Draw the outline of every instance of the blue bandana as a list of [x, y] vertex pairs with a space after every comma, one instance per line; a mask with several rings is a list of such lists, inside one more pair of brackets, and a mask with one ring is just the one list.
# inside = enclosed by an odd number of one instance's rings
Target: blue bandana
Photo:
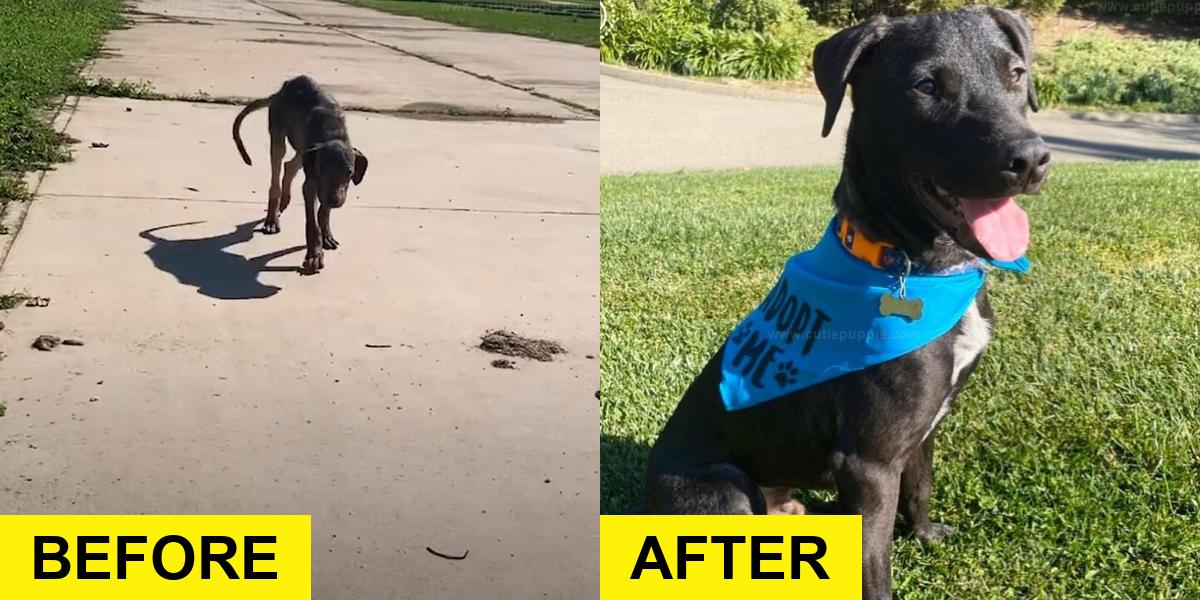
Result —
[[[921, 347], [951, 330], [972, 304], [986, 277], [982, 261], [940, 273], [913, 273], [902, 277], [904, 270], [880, 270], [852, 255], [841, 243], [835, 232], [836, 217], [815, 247], [788, 259], [783, 274], [765, 300], [736, 327], [724, 346], [720, 391], [727, 411], [747, 408], [870, 366], [900, 357]], [[995, 266], [1021, 272], [1029, 268], [1025, 257], [1011, 262], [989, 262]], [[911, 311], [919, 299], [920, 305], [917, 318], [894, 313], [888, 306]]]

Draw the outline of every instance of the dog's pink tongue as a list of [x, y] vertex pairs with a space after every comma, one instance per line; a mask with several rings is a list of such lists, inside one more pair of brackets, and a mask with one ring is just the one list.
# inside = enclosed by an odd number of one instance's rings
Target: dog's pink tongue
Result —
[[1003, 261], [1016, 260], [1025, 254], [1029, 243], [1029, 224], [1027, 215], [1011, 197], [991, 200], [962, 200], [961, 204], [974, 235], [992, 259]]

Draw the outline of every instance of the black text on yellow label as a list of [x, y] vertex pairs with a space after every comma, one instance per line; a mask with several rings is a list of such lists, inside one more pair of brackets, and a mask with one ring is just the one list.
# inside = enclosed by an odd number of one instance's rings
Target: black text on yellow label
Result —
[[601, 516], [601, 599], [680, 598], [695, 600], [761, 592], [802, 592], [816, 598], [858, 598], [861, 593], [861, 518], [856, 516]]
[[311, 597], [311, 519], [307, 516], [188, 516], [0, 516], [0, 580], [5, 582], [5, 598], [22, 599], [93, 598], [97, 600], [155, 598], [209, 598], [219, 596], [224, 600], [270, 597], [287, 600]]

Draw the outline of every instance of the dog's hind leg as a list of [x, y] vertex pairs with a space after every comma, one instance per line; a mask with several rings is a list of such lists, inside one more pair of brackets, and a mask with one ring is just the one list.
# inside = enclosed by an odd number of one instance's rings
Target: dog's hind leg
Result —
[[302, 167], [304, 153], [297, 152], [295, 156], [283, 165], [283, 173], [278, 208], [278, 212], [282, 213], [288, 208], [291, 198], [291, 191], [294, 179]]
[[647, 473], [648, 511], [652, 514], [768, 514], [768, 504], [761, 490], [744, 471], [729, 463], [716, 463], [680, 470], [659, 470], [652, 467]]
[[280, 182], [281, 168], [286, 150], [286, 141], [283, 132], [271, 131], [271, 148], [270, 152], [271, 170], [271, 178], [269, 191], [267, 215], [262, 229], [265, 234], [274, 234], [280, 232], [279, 219], [281, 188]]
[[918, 447], [913, 449], [905, 465], [901, 478], [899, 494], [899, 509], [912, 530], [913, 535], [926, 544], [938, 544], [953, 533], [953, 529], [947, 525], [930, 521], [929, 507], [932, 479], [933, 435], [931, 434]]

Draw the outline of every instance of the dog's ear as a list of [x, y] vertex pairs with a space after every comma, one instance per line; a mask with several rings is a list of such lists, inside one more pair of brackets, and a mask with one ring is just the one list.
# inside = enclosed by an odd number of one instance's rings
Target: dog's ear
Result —
[[883, 38], [890, 27], [886, 17], [877, 16], [859, 25], [845, 29], [818, 44], [813, 52], [813, 69], [817, 85], [826, 103], [826, 107], [821, 137], [828, 137], [843, 100], [845, 91], [850, 75], [863, 52]]
[[352, 176], [352, 180], [355, 185], [360, 184], [364, 177], [368, 167], [368, 162], [367, 157], [354, 147], [353, 151], [355, 156], [354, 165], [354, 171]]
[[1009, 10], [989, 6], [985, 8], [988, 13], [1004, 33], [1015, 51], [1024, 61], [1027, 72], [1026, 80], [1029, 105], [1034, 112], [1038, 112], [1039, 106], [1032, 74], [1034, 55], [1033, 33], [1027, 20], [1019, 14]]

